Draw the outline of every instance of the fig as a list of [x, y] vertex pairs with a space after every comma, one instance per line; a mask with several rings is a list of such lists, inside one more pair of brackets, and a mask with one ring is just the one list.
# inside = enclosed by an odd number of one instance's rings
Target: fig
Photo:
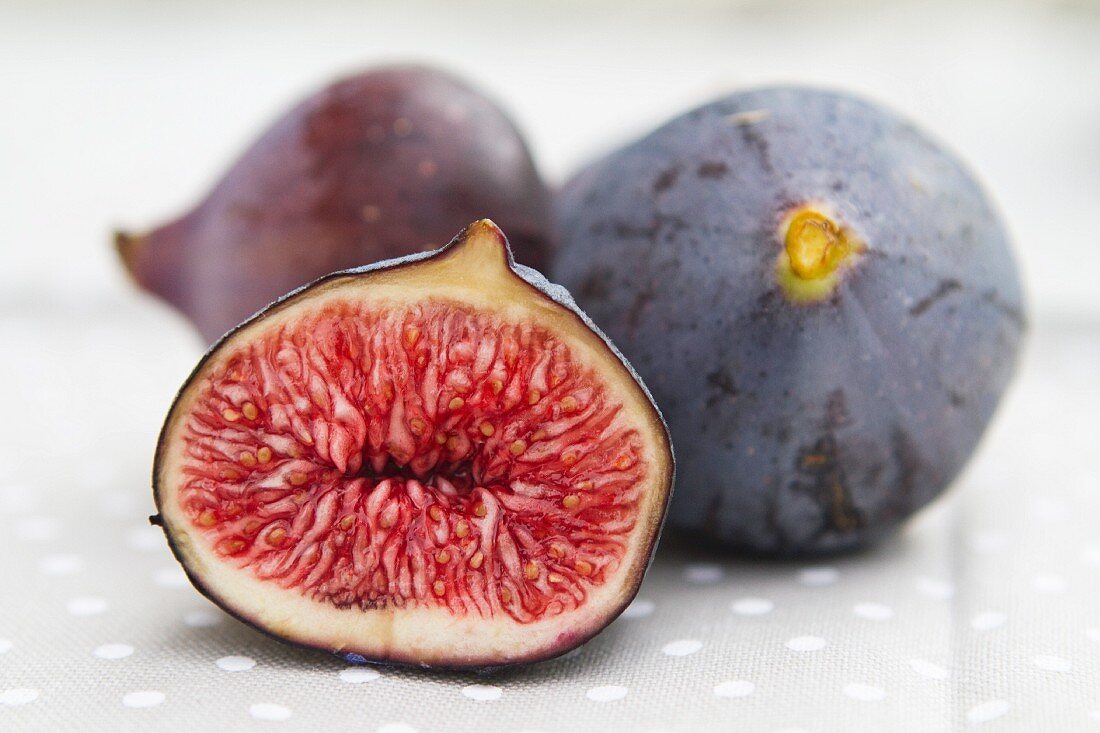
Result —
[[122, 262], [139, 286], [168, 302], [193, 321], [208, 343], [287, 291], [334, 271], [435, 248], [472, 220], [490, 213], [509, 233], [518, 261], [544, 270], [551, 212], [548, 194], [519, 131], [502, 110], [478, 92], [446, 73], [423, 67], [403, 66], [383, 68], [342, 79], [314, 94], [283, 116], [244, 153], [200, 204], [180, 218], [143, 235], [116, 234], [116, 246]]
[[169, 412], [158, 445], [154, 470], [155, 518], [195, 587], [235, 616], [281, 639], [343, 655], [349, 659], [448, 668], [489, 668], [549, 658], [585, 642], [615, 618], [636, 593], [658, 537], [672, 482], [673, 460], [666, 428], [644, 385], [561, 287], [513, 261], [503, 234], [491, 221], [481, 219], [440, 250], [328, 275], [272, 304], [221, 339], [191, 373]]
[[894, 113], [846, 94], [798, 86], [744, 91], [695, 109], [588, 167], [566, 184], [557, 213], [560, 242], [552, 272], [630, 359], [652, 390], [670, 425], [681, 467], [669, 525], [741, 553], [771, 556], [812, 555], [861, 548], [883, 537], [945, 489], [974, 450], [1013, 372], [1025, 323], [1020, 283], [1004, 227], [975, 178], [954, 155]]

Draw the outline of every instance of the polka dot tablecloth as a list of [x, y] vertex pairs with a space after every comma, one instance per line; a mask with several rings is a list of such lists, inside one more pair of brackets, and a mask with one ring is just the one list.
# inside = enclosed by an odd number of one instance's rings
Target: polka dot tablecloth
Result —
[[284, 646], [227, 616], [195, 593], [169, 554], [159, 531], [144, 522], [151, 510], [146, 475], [155, 428], [175, 386], [195, 356], [193, 343], [143, 320], [125, 321], [112, 312], [0, 320], [0, 341], [18, 346], [5, 354], [0, 374], [7, 386], [0, 440], [0, 731], [361, 731], [367, 733], [492, 733], [604, 731], [1100, 730], [1100, 393], [1100, 332], [1047, 330], [1032, 338], [1023, 372], [981, 451], [950, 496], [923, 513], [895, 540], [869, 553], [804, 563], [760, 562], [709, 554], [686, 537], [667, 534], [636, 601], [598, 638], [559, 659], [494, 675], [452, 674], [348, 665], [336, 658]]

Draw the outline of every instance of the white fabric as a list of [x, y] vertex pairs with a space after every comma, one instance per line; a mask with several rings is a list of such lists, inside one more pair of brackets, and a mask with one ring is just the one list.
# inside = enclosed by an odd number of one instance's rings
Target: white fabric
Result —
[[[162, 3], [7, 0], [0, 25], [4, 102], [0, 136], [0, 732], [281, 731], [476, 733], [623, 731], [1100, 731], [1100, 334], [1095, 230], [1098, 14], [1085, 3], [814, 3], [694, 0], [661, 4], [611, 0], [584, 2], [222, 2]], [[557, 182], [594, 155], [721, 91], [748, 84], [799, 81], [857, 90], [906, 113], [957, 149], [983, 176], [1017, 238], [1036, 318], [1076, 320], [1089, 326], [1035, 334], [1026, 369], [972, 467], [946, 499], [918, 518], [898, 540], [872, 553], [811, 565], [708, 558], [687, 539], [668, 537], [633, 609], [574, 656], [490, 678], [362, 668], [281, 645], [225, 616], [190, 589], [145, 517], [151, 510], [147, 480], [153, 443], [167, 404], [199, 354], [192, 336], [167, 311], [129, 295], [106, 238], [112, 225], [148, 225], [191, 206], [262, 127], [333, 74], [395, 58], [442, 63], [485, 88], [517, 115], [544, 170]]]
[[1100, 457], [1098, 442], [1100, 330], [1043, 331], [1032, 338], [1025, 368], [973, 465], [949, 497], [918, 517], [897, 540], [866, 554], [814, 563], [771, 563], [710, 556], [684, 537], [667, 536], [638, 599], [623, 617], [585, 647], [560, 659], [487, 677], [349, 666], [336, 658], [286, 647], [223, 614], [194, 592], [145, 518], [152, 510], [147, 475], [156, 428], [175, 388], [198, 354], [181, 323], [136, 298], [82, 313], [41, 305], [25, 312], [0, 311], [0, 384], [5, 385], [0, 458], [0, 731], [370, 731], [437, 733], [546, 731], [901, 730], [1087, 730], [1100, 726]]

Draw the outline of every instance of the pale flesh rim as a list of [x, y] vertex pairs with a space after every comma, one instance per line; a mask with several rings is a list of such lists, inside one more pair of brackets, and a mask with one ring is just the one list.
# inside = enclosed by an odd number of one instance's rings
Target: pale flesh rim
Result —
[[[154, 470], [154, 491], [161, 522], [174, 552], [196, 588], [231, 613], [277, 638], [342, 654], [359, 654], [367, 660], [455, 668], [498, 666], [546, 658], [565, 652], [594, 635], [619, 614], [636, 593], [656, 541], [672, 484], [672, 457], [664, 423], [653, 404], [629, 370], [580, 316], [550, 298], [511, 270], [504, 235], [489, 221], [472, 224], [459, 239], [429, 258], [366, 272], [330, 276], [262, 313], [225, 338], [194, 371], [175, 401], [163, 429]], [[602, 586], [594, 586], [585, 604], [574, 611], [529, 623], [520, 623], [503, 613], [491, 618], [454, 616], [444, 608], [341, 609], [314, 601], [228, 564], [192, 526], [178, 505], [183, 442], [178, 435], [207, 375], [219, 371], [235, 351], [234, 345], [250, 342], [330, 300], [344, 299], [387, 307], [413, 303], [425, 295], [493, 312], [506, 321], [527, 322], [547, 328], [565, 341], [577, 362], [608, 378], [606, 388], [621, 401], [627, 422], [638, 426], [648, 470], [636, 522], [618, 569]]]

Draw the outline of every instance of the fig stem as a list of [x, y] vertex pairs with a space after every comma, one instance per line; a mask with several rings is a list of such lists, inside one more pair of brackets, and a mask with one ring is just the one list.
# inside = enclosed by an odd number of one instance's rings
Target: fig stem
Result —
[[466, 227], [447, 248], [449, 256], [462, 262], [463, 268], [471, 277], [480, 278], [497, 276], [501, 271], [510, 269], [510, 256], [505, 235], [495, 223], [488, 219], [480, 219]]
[[115, 249], [127, 270], [132, 277], [136, 277], [135, 260], [139, 255], [139, 251], [143, 246], [145, 238], [143, 235], [136, 235], [126, 231], [120, 230], [116, 230], [113, 235], [113, 241]]
[[832, 275], [846, 259], [860, 250], [861, 246], [849, 230], [838, 225], [833, 219], [818, 211], [805, 208], [790, 219], [785, 236], [785, 247], [792, 272], [801, 279], [818, 280]]
[[849, 228], [839, 223], [839, 217], [832, 215], [830, 206], [822, 203], [805, 203], [787, 213], [775, 234], [784, 246], [777, 255], [776, 276], [778, 283], [789, 300], [799, 303], [824, 302], [835, 293], [843, 269], [851, 267], [866, 249], [864, 242]]

